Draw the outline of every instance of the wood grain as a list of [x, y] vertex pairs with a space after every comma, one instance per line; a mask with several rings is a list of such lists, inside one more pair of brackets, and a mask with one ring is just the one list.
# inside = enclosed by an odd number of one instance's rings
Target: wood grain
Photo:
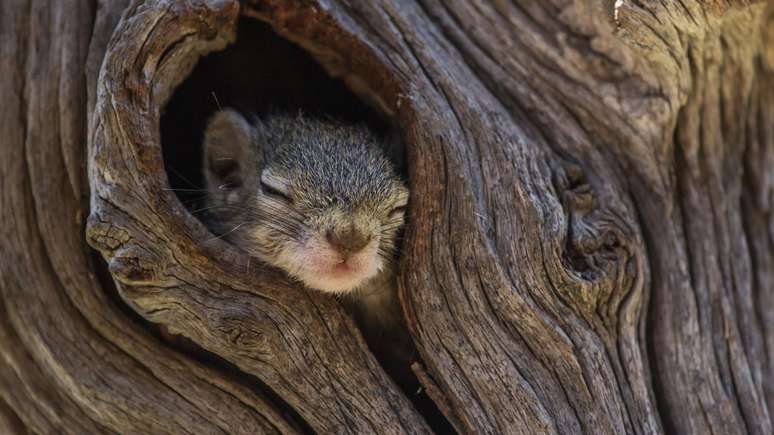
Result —
[[[232, 42], [239, 15], [260, 19], [309, 52], [332, 76], [342, 79], [363, 100], [399, 125], [405, 143], [413, 202], [401, 260], [400, 291], [404, 312], [421, 356], [419, 376], [457, 430], [464, 433], [723, 434], [771, 434], [774, 387], [774, 4], [761, 1], [710, 2], [548, 1], [483, 2], [424, 0], [356, 2], [329, 0], [62, 1], [6, 0], [0, 2], [0, 138], [0, 431], [24, 433], [428, 433], [431, 429], [372, 357], [351, 319], [334, 299], [296, 287], [278, 271], [252, 261], [208, 232], [169, 189], [161, 153], [159, 118], [167, 99], [201, 57]], [[188, 338], [213, 359], [195, 358], [160, 340], [146, 321]], [[119, 292], [114, 296], [109, 277], [87, 243], [101, 254]]]

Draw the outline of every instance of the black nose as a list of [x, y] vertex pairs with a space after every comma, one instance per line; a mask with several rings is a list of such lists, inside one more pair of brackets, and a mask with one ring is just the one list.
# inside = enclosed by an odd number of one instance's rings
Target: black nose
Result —
[[338, 252], [347, 257], [360, 251], [370, 242], [371, 236], [358, 229], [354, 225], [350, 225], [349, 227], [341, 229], [329, 229], [326, 233], [326, 239]]

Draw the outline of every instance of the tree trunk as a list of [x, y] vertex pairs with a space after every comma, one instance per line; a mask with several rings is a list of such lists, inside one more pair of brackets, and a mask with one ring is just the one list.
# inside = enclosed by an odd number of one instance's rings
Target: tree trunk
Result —
[[[400, 300], [421, 359], [413, 367], [427, 392], [457, 431], [465, 433], [717, 434], [771, 434], [774, 397], [774, 2], [519, 0], [513, 2], [288, 0], [112, 0], [1, 0], [0, 5], [0, 232], [0, 433], [427, 433], [433, 429], [382, 369], [337, 300], [301, 288], [211, 235], [170, 190], [161, 151], [160, 118], [167, 101], [201, 56], [234, 42], [239, 16], [268, 23], [279, 35], [302, 46], [334, 77], [340, 78], [363, 100], [397, 125], [405, 144], [412, 197], [400, 268]], [[152, 325], [186, 337], [195, 351], [169, 345]]]

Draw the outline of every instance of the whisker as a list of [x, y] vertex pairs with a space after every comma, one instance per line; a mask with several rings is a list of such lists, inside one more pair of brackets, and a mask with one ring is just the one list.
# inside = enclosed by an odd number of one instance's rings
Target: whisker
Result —
[[215, 92], [213, 91], [211, 91], [211, 95], [212, 95], [215, 102], [218, 108], [218, 110], [222, 110], [222, 108], [219, 101], [217, 96]]
[[256, 208], [261, 211], [276, 212], [276, 215], [280, 215], [285, 218], [291, 215], [301, 221], [304, 216], [301, 212], [289, 207], [282, 207], [271, 203], [271, 202], [267, 202], [260, 205], [262, 206]]
[[189, 189], [171, 188], [162, 188], [162, 190], [167, 191], [186, 192], [207, 192], [207, 190], [205, 189]]
[[198, 208], [190, 211], [189, 213], [193, 214], [213, 209], [229, 209], [234, 210], [245, 211], [245, 209], [241, 207], [236, 206], [224, 205], [213, 205], [215, 206], [210, 206]]
[[205, 242], [209, 242], [213, 240], [222, 238], [232, 233], [238, 229], [245, 224], [246, 224], [246, 222], [242, 222], [227, 232], [209, 239], [205, 240]]
[[203, 200], [201, 199], [191, 199], [187, 200], [182, 200], [181, 202], [185, 207], [189, 209], [203, 205]]
[[189, 179], [182, 175], [182, 173], [178, 171], [173, 167], [169, 166], [168, 169], [170, 171], [176, 176], [186, 183], [190, 186], [192, 187], [196, 187], [196, 184], [195, 184], [189, 180]]

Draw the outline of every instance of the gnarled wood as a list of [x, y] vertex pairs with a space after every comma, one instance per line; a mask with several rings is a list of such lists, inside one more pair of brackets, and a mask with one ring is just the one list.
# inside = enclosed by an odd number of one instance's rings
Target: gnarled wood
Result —
[[[0, 2], [0, 44], [3, 105], [0, 109], [0, 229], [0, 337], [0, 430], [85, 433], [290, 432], [429, 432], [425, 421], [382, 370], [337, 301], [292, 285], [281, 273], [256, 263], [210, 234], [169, 189], [162, 159], [158, 119], [167, 99], [201, 56], [232, 42], [239, 14], [268, 22], [280, 35], [299, 44], [404, 133], [413, 199], [401, 263], [400, 291], [404, 311], [422, 359], [414, 370], [460, 433], [771, 433], [774, 386], [774, 77], [774, 5], [765, 2], [631, 1], [374, 1], [226, 0], [45, 3], [11, 0]], [[121, 304], [144, 318], [185, 336], [226, 363], [204, 362], [168, 348]], [[88, 212], [87, 239], [104, 256], [121, 297], [113, 299], [81, 232]]]
[[143, 316], [195, 341], [200, 346], [235, 364], [244, 372], [259, 378], [290, 404], [315, 431], [333, 433], [360, 433], [388, 428], [392, 431], [427, 432], [424, 423], [367, 350], [352, 321], [334, 301], [322, 295], [291, 287], [278, 273], [249, 265], [247, 258], [221, 240], [212, 236], [197, 219], [189, 215], [166, 184], [159, 139], [159, 114], [171, 91], [188, 73], [199, 55], [220, 48], [233, 39], [239, 7], [237, 2], [201, 2], [190, 4], [161, 1], [148, 2], [129, 15], [125, 15], [109, 48], [102, 73], [95, 116], [90, 178], [93, 187], [92, 210], [87, 234], [91, 244], [105, 255], [122, 296]]
[[222, 374], [164, 346], [110, 300], [95, 274], [97, 267], [83, 237], [84, 218], [87, 212], [85, 173], [86, 129], [85, 118], [87, 55], [101, 58], [99, 42], [113, 30], [121, 2], [109, 2], [94, 10], [89, 2], [34, 3], [15, 1], [0, 5], [1, 50], [7, 60], [1, 67], [12, 92], [3, 92], [1, 161], [2, 233], [1, 253], [0, 356], [0, 397], [29, 431], [37, 433], [111, 433], [294, 432], [294, 427], [257, 392]]

